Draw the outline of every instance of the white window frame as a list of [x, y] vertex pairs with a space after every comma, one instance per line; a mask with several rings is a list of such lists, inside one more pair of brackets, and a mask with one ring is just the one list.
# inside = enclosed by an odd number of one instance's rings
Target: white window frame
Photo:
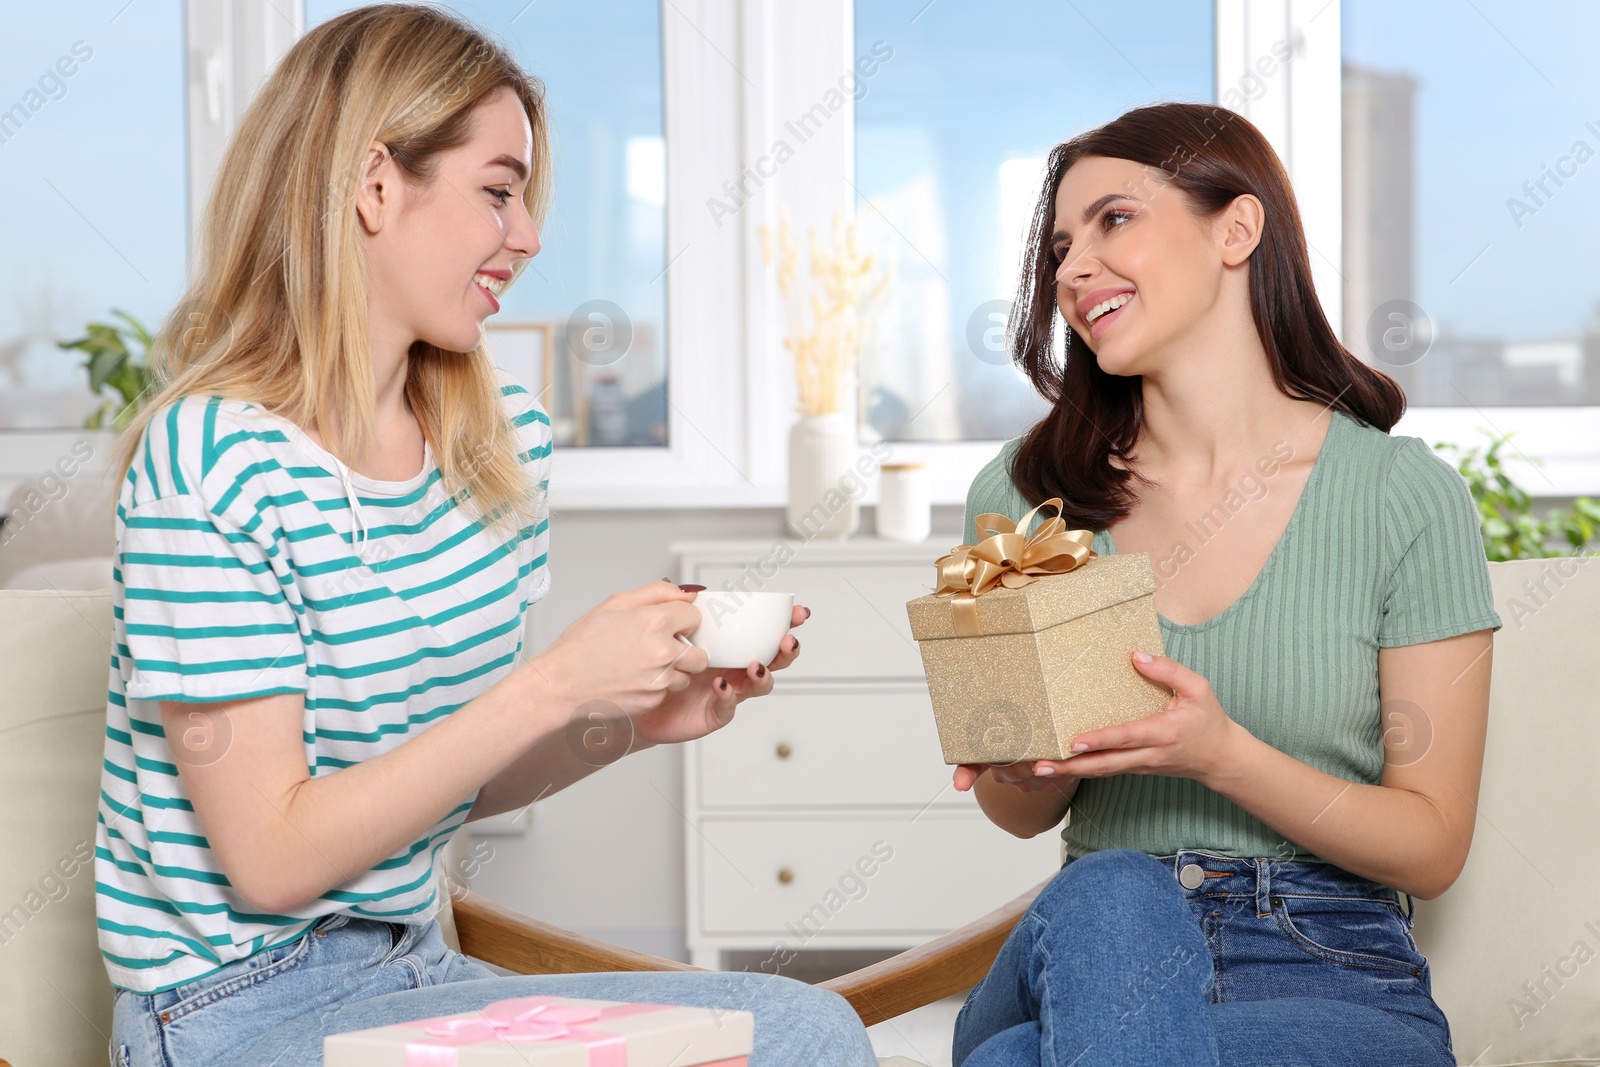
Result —
[[[1217, 0], [1217, 98], [1237, 83], [1248, 67], [1284, 40], [1294, 43], [1293, 58], [1277, 77], [1265, 78], [1267, 91], [1254, 101], [1247, 98], [1241, 112], [1263, 131], [1283, 158], [1295, 188], [1312, 253], [1313, 273], [1325, 311], [1342, 337], [1342, 253], [1342, 8], [1340, 0]], [[1479, 448], [1487, 441], [1478, 428], [1516, 435], [1503, 454], [1508, 474], [1534, 498], [1600, 495], [1600, 406], [1411, 407], [1391, 432], [1437, 443]]]
[[[854, 192], [854, 100], [845, 104], [771, 176], [758, 173], [789, 120], [811, 108], [871, 43], [853, 41], [853, 0], [662, 0], [667, 186], [667, 308], [669, 433], [667, 447], [558, 449], [551, 496], [555, 509], [773, 507], [785, 503], [787, 432], [795, 417], [795, 388], [784, 349], [776, 289], [761, 259], [760, 230], [777, 223], [779, 204], [787, 204], [797, 230], [813, 227], [825, 235], [835, 212], [871, 212]], [[1294, 183], [1313, 252], [1313, 272], [1326, 312], [1338, 328], [1342, 261], [1340, 0], [1216, 0], [1216, 99], [1283, 40], [1294, 42], [1293, 58], [1240, 108], [1279, 150]], [[191, 235], [226, 140], [255, 87], [304, 29], [303, 4], [295, 0], [219, 0], [186, 4]], [[1518, 434], [1506, 458], [1510, 474], [1535, 498], [1600, 493], [1600, 407], [1428, 407], [1409, 410], [1394, 432], [1472, 446], [1483, 443], [1477, 426]], [[929, 465], [936, 504], [962, 504], [971, 479], [1004, 443], [997, 441], [895, 442], [891, 458]], [[0, 492], [42, 471], [88, 434], [65, 430], [6, 434]], [[714, 218], [709, 201], [742, 177], [753, 196], [732, 216]], [[1542, 467], [1524, 462], [1523, 454], [1541, 457]]]
[[[236, 124], [254, 92], [277, 62], [304, 30], [303, 5], [299, 0], [188, 0], [184, 5], [184, 63], [186, 87], [186, 113], [188, 264], [193, 267], [204, 199]], [[111, 450], [113, 433], [80, 429], [50, 429], [25, 432], [3, 431], [0, 440], [0, 510], [18, 485], [36, 479], [72, 452], [77, 442], [88, 441], [94, 451], [87, 467], [100, 474]]]

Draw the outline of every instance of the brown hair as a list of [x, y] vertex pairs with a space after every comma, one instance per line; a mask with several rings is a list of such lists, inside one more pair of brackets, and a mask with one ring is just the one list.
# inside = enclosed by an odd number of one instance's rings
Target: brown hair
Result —
[[1052, 248], [1055, 195], [1063, 176], [1077, 161], [1090, 156], [1125, 159], [1161, 170], [1159, 181], [1182, 192], [1190, 211], [1203, 218], [1214, 217], [1243, 193], [1261, 200], [1265, 218], [1261, 240], [1251, 255], [1249, 277], [1250, 310], [1278, 390], [1291, 397], [1318, 401], [1387, 432], [1405, 411], [1405, 394], [1392, 378], [1364, 364], [1339, 342], [1316, 297], [1302, 224], [1288, 177], [1274, 150], [1257, 128], [1238, 114], [1213, 105], [1166, 103], [1136, 109], [1052, 148], [1024, 254], [1023, 273], [1007, 329], [1011, 357], [1053, 409], [1028, 431], [1013, 460], [1009, 476], [1030, 504], [1061, 496], [1068, 525], [1102, 530], [1128, 514], [1137, 498], [1130, 480], [1149, 480], [1108, 463], [1112, 455], [1126, 462], [1138, 438], [1143, 416], [1140, 378], [1102, 372], [1084, 339], [1074, 331], [1061, 361], [1053, 354], [1054, 329], [1063, 324], [1056, 301], [1058, 260]]

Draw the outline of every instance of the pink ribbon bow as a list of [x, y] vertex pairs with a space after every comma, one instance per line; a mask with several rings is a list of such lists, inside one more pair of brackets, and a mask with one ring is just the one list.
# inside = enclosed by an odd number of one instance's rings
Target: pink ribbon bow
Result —
[[499, 1000], [484, 1007], [478, 1016], [429, 1018], [405, 1024], [423, 1028], [430, 1039], [406, 1042], [404, 1067], [457, 1067], [458, 1047], [495, 1040], [516, 1041], [564, 1040], [582, 1043], [586, 1048], [589, 1067], [627, 1067], [626, 1035], [584, 1028], [576, 1025], [662, 1010], [669, 1006], [648, 1004], [619, 1004], [605, 1008], [567, 1003], [552, 995]]

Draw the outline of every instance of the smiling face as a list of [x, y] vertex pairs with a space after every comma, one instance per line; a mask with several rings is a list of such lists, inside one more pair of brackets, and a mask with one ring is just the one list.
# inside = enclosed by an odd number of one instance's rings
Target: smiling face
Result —
[[474, 108], [471, 137], [463, 144], [438, 155], [435, 181], [425, 189], [410, 183], [387, 152], [372, 152], [356, 204], [367, 233], [370, 320], [375, 346], [396, 346], [403, 352], [418, 339], [449, 351], [468, 352], [480, 342], [484, 320], [500, 308], [496, 298], [511, 277], [514, 262], [538, 253], [541, 241], [522, 199], [532, 163], [532, 129], [520, 102], [512, 90], [501, 87]]
[[1057, 189], [1051, 249], [1056, 264], [1057, 304], [1068, 325], [1084, 338], [1104, 372], [1134, 376], [1160, 369], [1167, 354], [1216, 308], [1229, 261], [1218, 225], [1193, 215], [1182, 193], [1164, 181], [1159, 170], [1128, 160], [1090, 155], [1068, 168]]

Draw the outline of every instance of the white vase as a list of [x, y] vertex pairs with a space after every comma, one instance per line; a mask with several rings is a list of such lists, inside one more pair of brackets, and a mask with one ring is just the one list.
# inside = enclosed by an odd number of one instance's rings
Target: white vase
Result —
[[792, 426], [789, 437], [789, 471], [787, 524], [791, 535], [805, 539], [841, 540], [849, 537], [859, 529], [859, 500], [866, 486], [857, 468], [858, 442], [854, 410], [820, 415], [804, 415]]

